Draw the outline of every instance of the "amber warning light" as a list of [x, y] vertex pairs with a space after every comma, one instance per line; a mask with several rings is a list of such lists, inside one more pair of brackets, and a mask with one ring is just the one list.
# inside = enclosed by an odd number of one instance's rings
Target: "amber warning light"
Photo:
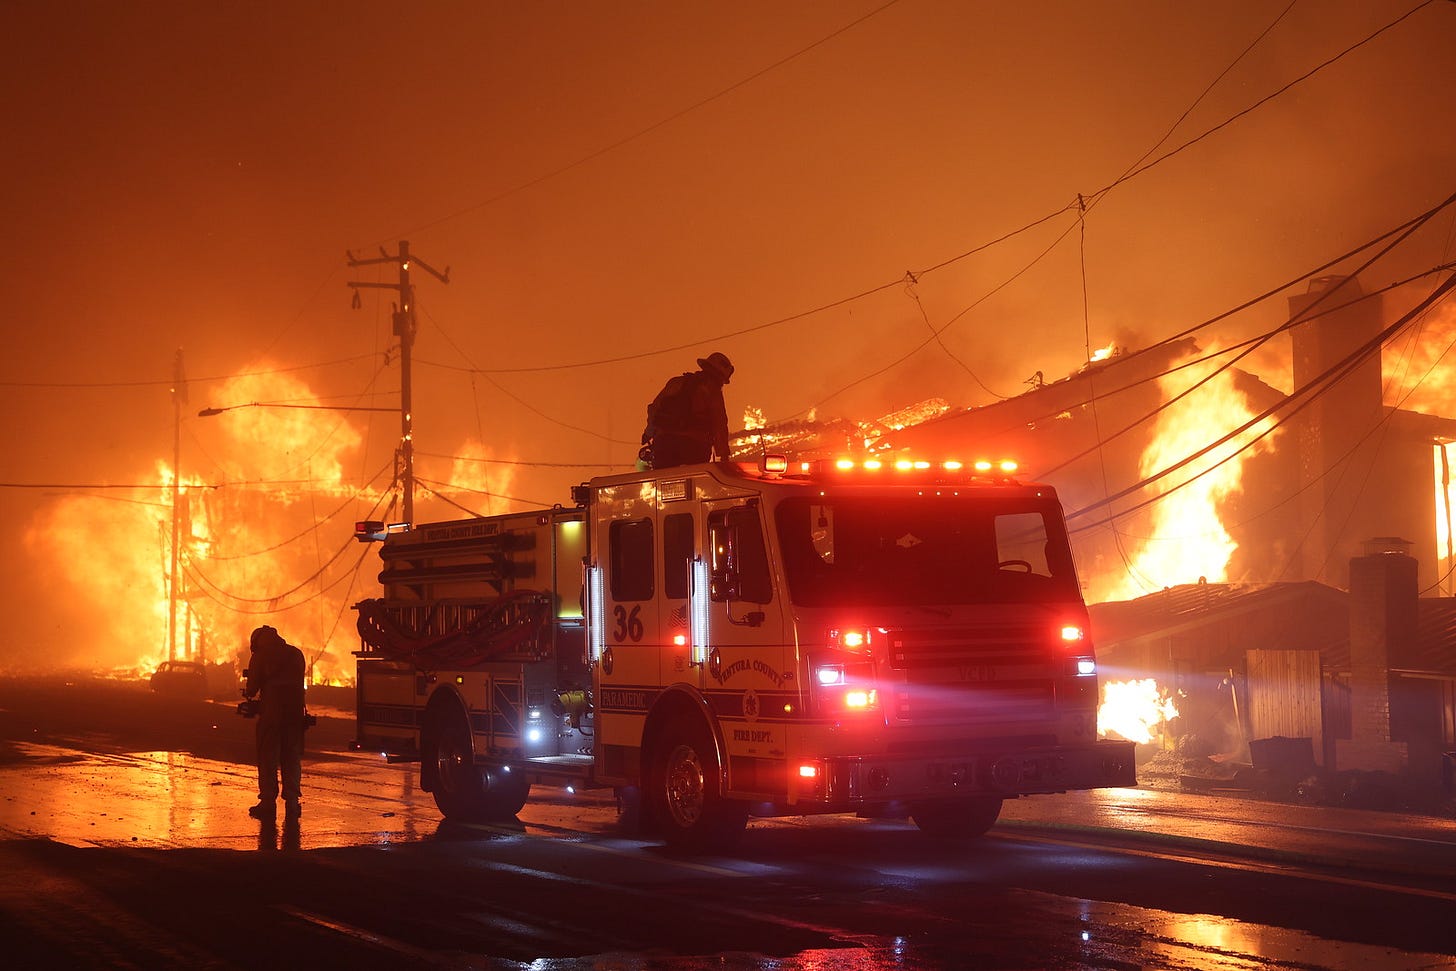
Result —
[[830, 460], [803, 461], [799, 467], [802, 473], [813, 474], [831, 471], [841, 474], [854, 473], [868, 473], [897, 474], [914, 473], [935, 474], [972, 472], [982, 475], [991, 475], [1001, 477], [1011, 476], [1018, 471], [1018, 463], [1010, 459], [989, 460], [983, 459], [970, 463], [955, 459], [931, 461], [927, 459], [885, 456], [858, 459], [846, 457]]

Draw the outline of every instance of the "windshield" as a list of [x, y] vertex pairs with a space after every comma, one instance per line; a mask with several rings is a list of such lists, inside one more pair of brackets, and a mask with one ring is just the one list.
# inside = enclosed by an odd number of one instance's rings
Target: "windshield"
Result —
[[817, 496], [785, 500], [777, 509], [776, 521], [791, 600], [802, 606], [905, 605], [913, 606], [1019, 602], [1080, 602], [1080, 594], [1059, 508], [1053, 500], [1034, 498], [909, 497], [900, 499]]

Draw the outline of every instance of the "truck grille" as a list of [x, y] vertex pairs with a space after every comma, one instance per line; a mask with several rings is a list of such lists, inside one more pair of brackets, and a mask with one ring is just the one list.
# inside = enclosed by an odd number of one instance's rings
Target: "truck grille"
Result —
[[1031, 621], [1013, 621], [950, 629], [896, 629], [888, 632], [890, 668], [897, 670], [913, 670], [918, 668], [1025, 664], [1046, 659], [1049, 649], [1047, 624], [1041, 620]]
[[1050, 681], [1023, 682], [945, 682], [933, 684], [898, 684], [894, 691], [894, 718], [902, 723], [1000, 723], [1033, 721], [1049, 718], [1054, 714], [1054, 696]]
[[893, 691], [893, 718], [901, 724], [1001, 724], [1039, 721], [1055, 716], [1054, 679], [1057, 655], [1049, 641], [1047, 625], [1041, 617], [1024, 620], [1011, 619], [969, 627], [942, 629], [899, 629], [888, 631], [888, 662], [890, 670], [902, 672], [903, 681]]

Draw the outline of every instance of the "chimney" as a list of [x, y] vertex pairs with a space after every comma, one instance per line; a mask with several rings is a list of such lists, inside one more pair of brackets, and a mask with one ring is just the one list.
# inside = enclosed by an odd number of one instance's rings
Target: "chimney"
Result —
[[1344, 587], [1344, 565], [1359, 552], [1358, 539], [1392, 527], [1368, 518], [1377, 512], [1360, 506], [1360, 490], [1380, 439], [1371, 433], [1383, 416], [1381, 363], [1379, 349], [1346, 371], [1347, 359], [1379, 334], [1383, 323], [1380, 297], [1366, 298], [1356, 277], [1328, 276], [1311, 280], [1306, 293], [1289, 298], [1293, 351], [1293, 375], [1296, 394], [1309, 387], [1313, 401], [1291, 420], [1299, 451], [1298, 486], [1301, 577]]
[[1390, 660], [1408, 651], [1416, 634], [1418, 587], [1418, 562], [1409, 555], [1410, 541], [1384, 536], [1365, 542], [1365, 555], [1350, 560], [1350, 571], [1351, 739], [1336, 739], [1336, 764], [1339, 770], [1385, 771], [1394, 774], [1401, 772], [1407, 761], [1406, 743], [1390, 741]]

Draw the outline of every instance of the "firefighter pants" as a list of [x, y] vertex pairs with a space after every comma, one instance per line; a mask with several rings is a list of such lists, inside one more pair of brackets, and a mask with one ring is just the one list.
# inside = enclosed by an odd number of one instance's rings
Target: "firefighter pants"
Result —
[[711, 457], [713, 447], [711, 442], [668, 433], [658, 433], [651, 442], [652, 468], [660, 469], [708, 462]]
[[301, 767], [304, 737], [304, 718], [301, 712], [270, 712], [265, 710], [259, 717], [256, 727], [257, 757], [260, 802], [271, 803], [278, 798], [280, 774], [282, 783], [282, 794], [285, 800], [297, 801], [301, 793]]

